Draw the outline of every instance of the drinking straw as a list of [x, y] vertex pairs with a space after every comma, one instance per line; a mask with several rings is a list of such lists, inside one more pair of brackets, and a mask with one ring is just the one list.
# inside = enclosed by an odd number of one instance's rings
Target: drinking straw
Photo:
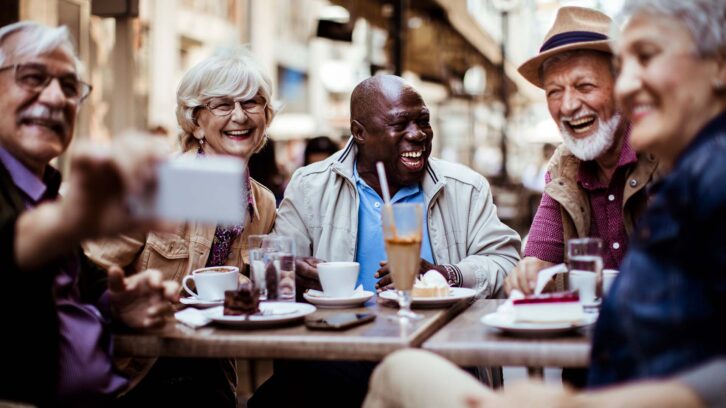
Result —
[[[383, 163], [379, 161], [376, 164], [377, 171], [379, 176], [379, 180], [384, 200], [384, 210], [383, 212], [384, 216], [388, 218], [389, 222], [389, 228], [390, 234], [394, 237], [396, 237], [396, 231], [390, 194], [387, 180]], [[385, 222], [384, 224], [384, 230], [385, 228]]]
[[383, 163], [379, 161], [376, 163], [377, 173], [378, 171], [379, 180], [381, 188], [383, 194], [384, 202], [387, 206], [391, 204], [390, 192], [389, 192], [387, 180]]

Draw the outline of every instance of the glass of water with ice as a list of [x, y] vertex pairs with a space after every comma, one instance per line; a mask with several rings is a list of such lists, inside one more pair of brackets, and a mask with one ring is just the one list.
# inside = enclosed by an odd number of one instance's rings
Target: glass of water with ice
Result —
[[596, 306], [602, 297], [603, 267], [602, 250], [603, 252], [603, 241], [599, 238], [580, 238], [568, 240], [567, 244], [568, 250], [568, 267], [569, 271], [568, 284], [570, 289], [575, 289], [579, 291], [580, 299], [584, 306]]
[[250, 278], [255, 286], [260, 289], [260, 300], [283, 301], [295, 302], [295, 266], [294, 262], [295, 254], [294, 242], [291, 238], [271, 235], [251, 235], [249, 238]]

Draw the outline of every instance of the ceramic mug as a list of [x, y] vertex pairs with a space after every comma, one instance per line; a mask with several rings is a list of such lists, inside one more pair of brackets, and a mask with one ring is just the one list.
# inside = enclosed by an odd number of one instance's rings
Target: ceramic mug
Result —
[[325, 297], [344, 298], [353, 296], [359, 272], [359, 264], [356, 262], [322, 262], [316, 266]]
[[[224, 300], [226, 290], [236, 290], [238, 286], [239, 269], [234, 266], [218, 266], [216, 267], [211, 267], [194, 270], [192, 274], [184, 277], [182, 284], [186, 292], [198, 299], [208, 301]], [[188, 287], [188, 281], [193, 281], [196, 288], [196, 293]]]

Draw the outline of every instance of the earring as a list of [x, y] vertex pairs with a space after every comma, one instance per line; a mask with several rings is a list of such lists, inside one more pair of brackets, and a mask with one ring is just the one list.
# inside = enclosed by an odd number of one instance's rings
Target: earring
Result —
[[199, 147], [197, 153], [199, 155], [204, 155], [204, 152], [203, 147], [205, 143], [205, 140], [203, 136], [202, 138], [198, 139], [199, 141]]

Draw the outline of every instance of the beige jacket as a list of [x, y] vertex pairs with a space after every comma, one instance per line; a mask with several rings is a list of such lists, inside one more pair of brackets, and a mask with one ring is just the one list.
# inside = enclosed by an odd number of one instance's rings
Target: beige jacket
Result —
[[[184, 277], [192, 271], [205, 266], [208, 258], [214, 237], [216, 225], [193, 223], [179, 226], [175, 231], [160, 233], [155, 232], [124, 235], [117, 238], [103, 239], [84, 243], [85, 254], [96, 263], [106, 268], [114, 263], [132, 273], [149, 269], [158, 269], [164, 274], [164, 278], [174, 280], [180, 283]], [[251, 179], [254, 213], [251, 221], [240, 236], [232, 243], [227, 265], [239, 266], [244, 272], [244, 265], [248, 263], [248, 235], [267, 234], [272, 228], [276, 217], [274, 196], [266, 187]]]
[[[588, 237], [592, 220], [591, 208], [588, 193], [577, 182], [577, 177], [581, 160], [576, 157], [567, 149], [565, 145], [560, 145], [551, 159], [548, 170], [553, 180], [545, 186], [545, 192], [560, 204], [563, 229], [563, 243], [573, 238]], [[638, 160], [636, 164], [628, 169], [623, 197], [623, 206], [624, 226], [628, 235], [632, 233], [635, 222], [645, 209], [647, 204], [647, 196], [644, 188], [656, 177], [658, 162], [651, 154], [638, 154]], [[565, 289], [564, 275], [560, 274], [556, 279], [557, 290]], [[567, 259], [566, 245], [563, 259]]]
[[[488, 183], [484, 178], [467, 167], [436, 159], [429, 159], [422, 185], [428, 214], [428, 230], [435, 264], [455, 264], [462, 272], [464, 286], [478, 288], [488, 285], [483, 292], [485, 296], [498, 296], [504, 279], [519, 259], [520, 238], [517, 233], [502, 223], [498, 218]], [[356, 160], [357, 146], [351, 139], [345, 148], [326, 160], [297, 170], [288, 185], [278, 212], [274, 233], [295, 238], [298, 256], [311, 256], [330, 261], [353, 261], [356, 255], [359, 199], [353, 176], [353, 167]]]
[[[193, 270], [204, 267], [207, 262], [217, 226], [193, 223], [179, 226], [174, 232], [124, 235], [117, 238], [105, 239], [87, 242], [83, 245], [86, 255], [97, 264], [107, 268], [113, 264], [121, 266], [129, 273], [134, 273], [148, 269], [159, 269], [163, 274], [165, 279], [170, 279], [181, 283], [182, 279]], [[256, 234], [268, 234], [271, 230], [276, 217], [274, 196], [266, 187], [251, 179], [251, 187], [253, 198], [253, 217], [242, 233], [232, 244], [226, 265], [238, 266], [243, 272], [249, 260], [248, 251], [248, 236]], [[136, 386], [152, 367], [156, 359], [134, 358], [117, 358], [116, 363], [119, 369], [131, 379], [126, 392]], [[232, 388], [236, 386], [236, 376], [234, 360], [230, 360], [225, 372]]]

